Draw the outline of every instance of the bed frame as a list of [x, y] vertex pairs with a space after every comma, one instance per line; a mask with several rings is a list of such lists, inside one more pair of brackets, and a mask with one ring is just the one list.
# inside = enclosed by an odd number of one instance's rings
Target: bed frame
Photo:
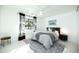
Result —
[[60, 27], [48, 27], [46, 28], [48, 32], [50, 28], [52, 31], [56, 31], [54, 30], [58, 31], [58, 32], [60, 36]]

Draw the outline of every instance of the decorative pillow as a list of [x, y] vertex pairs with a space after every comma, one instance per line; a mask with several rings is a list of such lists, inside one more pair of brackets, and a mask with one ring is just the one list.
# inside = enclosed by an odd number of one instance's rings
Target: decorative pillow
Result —
[[52, 32], [53, 36], [55, 37], [55, 41], [58, 40], [58, 37], [56, 33], [54, 32]]
[[59, 36], [59, 32], [55, 30], [55, 32], [57, 35], [58, 36]]
[[40, 32], [41, 31], [37, 31], [35, 32], [34, 32], [32, 36], [32, 40], [37, 40], [36, 35], [36, 34]]
[[34, 32], [32, 36], [32, 40], [37, 40], [35, 36], [36, 34], [36, 32]]
[[53, 45], [52, 41], [49, 35], [42, 34], [41, 36], [40, 34], [39, 41], [39, 42], [43, 44], [44, 47], [48, 49], [49, 47], [50, 49], [51, 45]]

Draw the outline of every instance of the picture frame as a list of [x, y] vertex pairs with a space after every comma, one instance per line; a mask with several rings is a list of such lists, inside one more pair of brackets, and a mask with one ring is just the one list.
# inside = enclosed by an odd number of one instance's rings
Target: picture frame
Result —
[[49, 20], [48, 23], [48, 25], [56, 25], [57, 24], [57, 20], [55, 19], [51, 20]]

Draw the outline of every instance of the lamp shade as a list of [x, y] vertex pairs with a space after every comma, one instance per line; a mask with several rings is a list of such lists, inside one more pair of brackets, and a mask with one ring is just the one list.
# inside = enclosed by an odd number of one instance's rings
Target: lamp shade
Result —
[[60, 31], [61, 34], [68, 34], [68, 30], [64, 28], [61, 28]]

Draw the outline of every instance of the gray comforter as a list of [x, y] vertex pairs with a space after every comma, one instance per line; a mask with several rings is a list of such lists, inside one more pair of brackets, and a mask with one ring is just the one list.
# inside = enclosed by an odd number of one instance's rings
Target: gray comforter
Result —
[[[36, 36], [33, 39], [31, 39], [31, 41], [30, 41], [30, 47], [35, 53], [60, 53], [63, 52], [65, 46], [59, 43], [58, 43], [59, 40], [57, 40], [57, 37], [54, 35], [54, 33], [52, 34], [52, 33], [48, 33], [48, 32], [44, 33], [43, 32], [38, 32], [38, 33], [36, 33], [34, 36]], [[48, 36], [51, 37], [47, 39], [47, 36], [40, 37], [41, 35], [48, 35]], [[50, 41], [52, 41], [52, 45], [50, 44], [51, 42]], [[39, 41], [40, 39], [41, 38], [42, 41]], [[45, 43], [47, 41], [47, 43]], [[43, 45], [46, 44], [46, 45]], [[49, 40], [51, 40], [49, 41]], [[46, 38], [45, 37], [46, 37]], [[45, 41], [45, 42], [44, 41]], [[42, 42], [43, 42], [43, 43]], [[48, 44], [49, 43], [49, 44]]]

